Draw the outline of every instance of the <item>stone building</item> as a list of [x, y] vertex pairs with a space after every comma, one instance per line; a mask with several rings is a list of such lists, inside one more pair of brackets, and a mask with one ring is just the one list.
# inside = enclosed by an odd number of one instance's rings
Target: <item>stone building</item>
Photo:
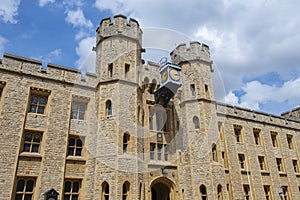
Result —
[[220, 199], [300, 199], [300, 178], [299, 163], [300, 143], [299, 108], [276, 116], [214, 101], [214, 92], [211, 78], [212, 64], [208, 46], [197, 42], [191, 42], [188, 47], [184, 44], [180, 45], [170, 53], [172, 63], [181, 67], [180, 78], [183, 83], [166, 107], [155, 105], [155, 92], [160, 86], [160, 65], [152, 62], [144, 63], [141, 57], [144, 50], [142, 46], [142, 32], [137, 21], [118, 15], [112, 19], [103, 19], [96, 31], [97, 37], [94, 49], [96, 53], [95, 73], [87, 72], [84, 77], [79, 70], [48, 63], [45, 69], [40, 61], [4, 53], [0, 66], [0, 143], [1, 147], [0, 182], [0, 199], [86, 199], [105, 200], [110, 199], [161, 200]]

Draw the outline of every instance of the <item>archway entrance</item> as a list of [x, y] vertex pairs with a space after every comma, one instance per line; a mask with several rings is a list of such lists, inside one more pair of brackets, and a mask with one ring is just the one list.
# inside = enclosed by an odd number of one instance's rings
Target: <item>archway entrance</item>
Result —
[[151, 187], [151, 200], [170, 200], [170, 188], [165, 184], [161, 182], [159, 182], [155, 184]]

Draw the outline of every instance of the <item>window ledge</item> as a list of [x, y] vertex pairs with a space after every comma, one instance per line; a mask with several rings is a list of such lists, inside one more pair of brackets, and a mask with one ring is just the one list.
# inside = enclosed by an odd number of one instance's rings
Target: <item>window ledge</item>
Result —
[[287, 173], [285, 172], [279, 172], [279, 175], [282, 177], [286, 177], [287, 175]]
[[66, 160], [69, 161], [75, 161], [82, 162], [86, 162], [86, 159], [84, 157], [80, 156], [67, 156]]
[[245, 169], [241, 169], [241, 173], [244, 174], [250, 174], [251, 172], [250, 171]]
[[266, 170], [261, 170], [261, 175], [270, 175], [270, 172]]
[[45, 114], [41, 114], [29, 112], [26, 114], [31, 115], [35, 117], [39, 116], [44, 117], [48, 116]]
[[23, 157], [34, 158], [40, 158], [41, 160], [42, 156], [40, 153], [23, 152], [19, 154], [19, 157]]

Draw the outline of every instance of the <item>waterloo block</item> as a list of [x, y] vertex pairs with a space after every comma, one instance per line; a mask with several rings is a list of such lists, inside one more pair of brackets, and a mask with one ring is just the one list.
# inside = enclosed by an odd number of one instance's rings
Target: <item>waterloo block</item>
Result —
[[[157, 63], [149, 61], [145, 64], [143, 60], [142, 31], [137, 21], [118, 14], [112, 18], [103, 19], [96, 31], [96, 43], [94, 49], [96, 53], [95, 73], [87, 72], [84, 77], [79, 70], [49, 63], [44, 69], [41, 61], [5, 53], [0, 61], [0, 144], [1, 148], [0, 181], [0, 199], [87, 199], [104, 200], [113, 199], [152, 200], [231, 199], [300, 199], [300, 179], [299, 162], [300, 144], [299, 107], [278, 116], [229, 105], [215, 101], [212, 80], [212, 62], [209, 47], [198, 42], [178, 45], [170, 54], [172, 65], [177, 66], [178, 72], [170, 72], [172, 68], [165, 70]], [[155, 96], [164, 83], [171, 83], [169, 76], [180, 83], [168, 101], [160, 100], [166, 104], [157, 106]], [[160, 99], [168, 96], [161, 92]]]

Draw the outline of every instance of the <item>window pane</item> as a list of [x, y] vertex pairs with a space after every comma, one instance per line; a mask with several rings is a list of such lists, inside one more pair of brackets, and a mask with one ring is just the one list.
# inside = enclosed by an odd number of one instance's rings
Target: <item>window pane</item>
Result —
[[74, 155], [74, 148], [69, 148], [68, 151], [68, 155], [72, 155], [70, 156]]
[[32, 194], [26, 194], [24, 200], [31, 200], [32, 198]]
[[80, 120], [84, 120], [84, 113], [80, 112], [82, 113], [79, 113], [79, 118]]
[[82, 149], [80, 148], [76, 148], [76, 154], [74, 155], [78, 156], [81, 156]]
[[73, 103], [72, 106], [72, 110], [78, 110], [78, 104], [77, 103]]
[[69, 141], [69, 146], [75, 146], [75, 139], [74, 138], [70, 138]]
[[65, 195], [64, 198], [64, 200], [70, 200], [70, 195]]
[[78, 195], [72, 195], [72, 200], [78, 200]]
[[32, 152], [38, 152], [39, 146], [39, 144], [33, 144], [32, 147]]
[[80, 106], [79, 110], [84, 112], [86, 109], [85, 110], [85, 105], [84, 104], [80, 104]]
[[38, 97], [36, 96], [32, 96], [31, 101], [32, 104], [37, 104], [38, 100]]
[[26, 192], [32, 192], [33, 191], [34, 181], [32, 180], [28, 180], [26, 186]]
[[17, 192], [23, 191], [25, 183], [25, 181], [23, 180], [19, 180], [17, 186]]
[[40, 97], [39, 102], [40, 105], [46, 105], [47, 100], [46, 99], [45, 97]]
[[76, 146], [81, 147], [82, 147], [82, 143], [81, 139], [77, 139], [76, 144]]
[[65, 184], [65, 192], [70, 192], [71, 190], [71, 182], [70, 181], [66, 181]]
[[38, 134], [34, 135], [34, 137], [33, 141], [35, 142], [38, 142], [39, 144], [40, 140], [40, 136], [41, 135]]
[[30, 112], [31, 112], [35, 113], [36, 111], [36, 107], [37, 106], [34, 105], [30, 106]]
[[32, 138], [32, 134], [26, 134], [25, 137], [25, 141], [31, 142]]
[[78, 183], [77, 181], [73, 183], [73, 188], [72, 192], [74, 193], [78, 193], [79, 189], [79, 181]]
[[43, 106], [39, 106], [38, 109], [37, 113], [40, 114], [44, 114], [44, 111], [45, 107]]
[[77, 111], [72, 111], [72, 119], [77, 119]]
[[19, 194], [17, 194], [15, 200], [22, 200], [23, 195]]
[[30, 152], [30, 144], [24, 144], [24, 148], [23, 151], [26, 152]]

